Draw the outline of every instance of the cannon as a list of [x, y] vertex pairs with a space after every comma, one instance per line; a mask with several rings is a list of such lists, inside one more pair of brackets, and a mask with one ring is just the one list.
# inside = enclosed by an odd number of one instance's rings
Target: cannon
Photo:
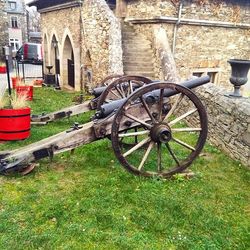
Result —
[[[32, 116], [31, 114], [31, 123], [34, 125], [44, 125], [48, 123], [49, 122], [67, 117], [68, 118], [72, 116], [81, 114], [91, 110], [95, 108], [95, 105], [92, 105], [96, 102], [95, 98], [92, 102], [88, 101], [75, 105], [70, 106], [57, 111], [46, 114], [45, 112], [41, 114], [37, 115], [33, 114]], [[103, 79], [99, 85], [102, 86], [103, 90], [107, 87], [109, 83], [116, 79], [121, 77], [123, 75], [111, 75]]]
[[[103, 80], [100, 84], [100, 87], [94, 88], [91, 93], [95, 98], [89, 101], [86, 101], [82, 103], [68, 107], [62, 109], [57, 111], [53, 112], [47, 114], [43, 113], [39, 115], [31, 115], [31, 123], [34, 125], [44, 125], [50, 122], [60, 119], [64, 118], [68, 118], [72, 116], [82, 114], [89, 111], [94, 110], [101, 106], [105, 102], [109, 99], [106, 98], [110, 97], [109, 101], [126, 97], [130, 94], [137, 88], [152, 82], [153, 81], [148, 78], [140, 76], [130, 76], [114, 75], [110, 75]], [[133, 88], [131, 88], [126, 92], [127, 88], [123, 87], [124, 85], [133, 86]], [[101, 99], [103, 91], [105, 93]]]
[[178, 84], [166, 82], [157, 82], [146, 84], [132, 92], [133, 86], [124, 86], [125, 89], [130, 87], [130, 94], [126, 97], [112, 101], [107, 100], [99, 109], [93, 120], [83, 125], [77, 125], [66, 131], [19, 149], [7, 152], [0, 152], [0, 173], [3, 174], [14, 171], [22, 171], [28, 168], [30, 164], [46, 157], [52, 157], [56, 154], [74, 149], [78, 147], [107, 137], [111, 140], [114, 153], [121, 165], [132, 174], [148, 177], [154, 177], [167, 178], [188, 168], [200, 153], [205, 143], [208, 130], [208, 125], [206, 111], [202, 103], [197, 96], [193, 93], [191, 89], [209, 82], [210, 78], [206, 76]]

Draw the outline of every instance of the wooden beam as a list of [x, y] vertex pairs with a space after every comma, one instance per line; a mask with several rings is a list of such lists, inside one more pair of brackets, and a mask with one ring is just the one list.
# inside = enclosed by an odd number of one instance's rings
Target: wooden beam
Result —
[[[89, 101], [84, 102], [84, 103], [68, 107], [65, 108], [48, 114], [37, 116], [32, 116], [31, 119], [32, 124], [43, 125], [45, 125], [47, 123], [58, 119], [71, 117], [72, 116], [84, 113], [91, 110], [90, 103], [90, 101]], [[45, 124], [43, 124], [44, 122]]]

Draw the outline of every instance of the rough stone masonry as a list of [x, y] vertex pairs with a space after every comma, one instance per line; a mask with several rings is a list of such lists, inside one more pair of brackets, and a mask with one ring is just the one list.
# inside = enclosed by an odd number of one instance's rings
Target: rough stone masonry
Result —
[[196, 93], [202, 101], [206, 108], [207, 109], [209, 125], [209, 141], [216, 146], [221, 149], [225, 152], [233, 159], [238, 160], [249, 167], [250, 167], [250, 98], [233, 98], [225, 96], [226, 91], [223, 88], [215, 86], [215, 85], [211, 83], [202, 86], [195, 90]]

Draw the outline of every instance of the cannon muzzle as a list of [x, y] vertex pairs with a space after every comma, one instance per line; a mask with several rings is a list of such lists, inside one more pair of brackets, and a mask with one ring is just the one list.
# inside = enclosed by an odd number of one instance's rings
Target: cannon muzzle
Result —
[[95, 88], [90, 91], [93, 96], [94, 94], [95, 98], [96, 98], [100, 96], [106, 89], [108, 87], [104, 86], [103, 87], [99, 87]]

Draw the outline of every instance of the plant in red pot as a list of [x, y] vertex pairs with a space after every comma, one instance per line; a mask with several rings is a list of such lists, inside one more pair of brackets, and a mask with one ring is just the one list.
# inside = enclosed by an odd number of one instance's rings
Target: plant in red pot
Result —
[[26, 97], [27, 96], [15, 94], [11, 96], [10, 95], [9, 100], [4, 97], [0, 98], [0, 140], [5, 141], [13, 141], [27, 139], [30, 135], [30, 115], [31, 111], [27, 104]]
[[5, 74], [7, 72], [5, 63], [1, 62], [0, 63], [0, 74]]
[[31, 101], [33, 100], [33, 86], [27, 85], [26, 85], [24, 81], [20, 80], [17, 83], [16, 87], [15, 88], [16, 92], [18, 96], [26, 96], [26, 100]]
[[14, 77], [11, 77], [12, 83], [12, 88], [15, 89], [16, 89], [17, 85], [18, 87], [21, 81], [21, 78], [18, 76]]

